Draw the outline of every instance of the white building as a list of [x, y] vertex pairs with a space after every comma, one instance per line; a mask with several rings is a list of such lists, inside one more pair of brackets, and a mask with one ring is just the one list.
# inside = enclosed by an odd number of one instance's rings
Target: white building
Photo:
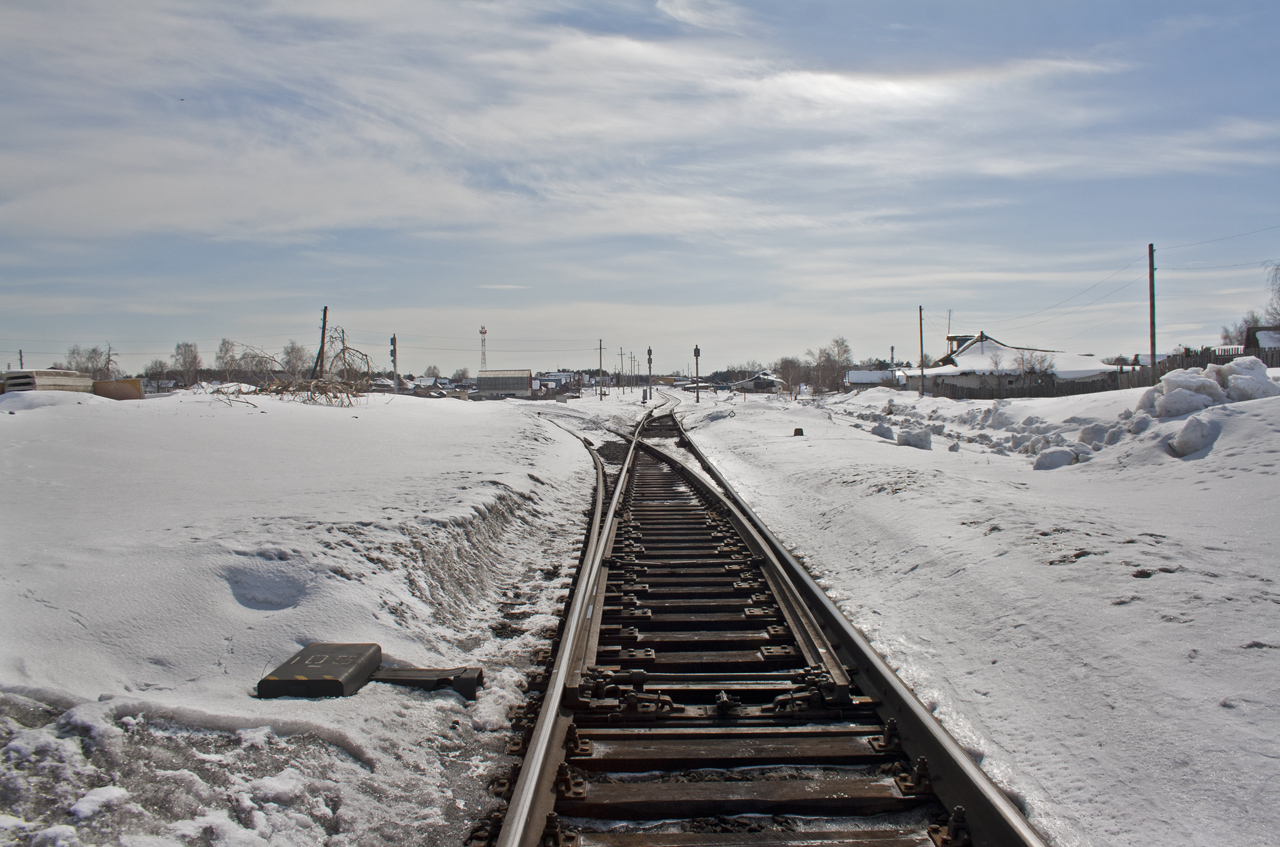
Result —
[[[1007, 345], [981, 332], [974, 336], [950, 336], [956, 347], [935, 366], [923, 370], [925, 391], [933, 391], [942, 384], [971, 388], [1013, 388], [1042, 382], [1087, 381], [1102, 379], [1119, 372], [1119, 366], [1108, 365], [1093, 356]], [[906, 373], [909, 389], [919, 390], [922, 371], [914, 368]]]

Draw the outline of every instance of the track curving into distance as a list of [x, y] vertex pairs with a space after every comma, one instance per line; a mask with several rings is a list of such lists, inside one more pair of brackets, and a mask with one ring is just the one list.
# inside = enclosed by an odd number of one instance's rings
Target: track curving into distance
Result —
[[[881, 660], [687, 438], [668, 403], [660, 415], [648, 412], [638, 425], [608, 508], [602, 515], [604, 474], [597, 456], [598, 510], [549, 671], [530, 682], [535, 693], [517, 723], [511, 750], [525, 756], [516, 780], [500, 787], [509, 800], [505, 816], [478, 827], [468, 844], [502, 847], [682, 847], [686, 845], [878, 845], [882, 847], [1044, 844], [1027, 822]], [[715, 487], [687, 465], [699, 463]]]

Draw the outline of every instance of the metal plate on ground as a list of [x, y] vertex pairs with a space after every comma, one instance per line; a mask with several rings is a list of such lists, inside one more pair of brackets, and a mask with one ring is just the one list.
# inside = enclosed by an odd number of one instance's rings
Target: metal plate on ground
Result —
[[380, 645], [373, 643], [344, 644], [338, 643], [314, 643], [302, 649], [258, 683], [257, 689], [259, 698], [268, 699], [285, 696], [308, 698], [348, 696], [359, 691], [381, 664], [382, 655]]

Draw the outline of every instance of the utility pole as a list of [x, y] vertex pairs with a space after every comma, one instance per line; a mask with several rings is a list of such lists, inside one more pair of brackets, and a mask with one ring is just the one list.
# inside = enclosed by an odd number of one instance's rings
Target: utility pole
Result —
[[603, 401], [603, 353], [602, 338], [599, 341], [599, 359], [597, 379], [597, 388], [600, 401]]
[[647, 349], [648, 369], [648, 375], [646, 389], [646, 398], [652, 400], [652, 350], [651, 346]]
[[486, 341], [487, 331], [486, 327], [482, 325], [480, 329], [481, 345], [481, 363], [480, 370], [483, 371], [487, 370], [487, 362]]
[[311, 375], [311, 379], [322, 378], [324, 375], [325, 364], [324, 359], [325, 342], [327, 335], [327, 306], [324, 306], [322, 314], [322, 324], [320, 342], [316, 360]]
[[623, 380], [623, 371], [624, 367], [623, 362], [623, 350], [620, 346], [619, 352], [620, 364], [619, 363], [618, 380], [619, 390], [622, 394]]
[[700, 356], [700, 349], [696, 344], [694, 349], [695, 383], [695, 402], [700, 403], [700, 364], [699, 360]]
[[25, 369], [24, 362], [23, 352], [20, 348], [19, 352], [20, 364], [20, 370]]
[[393, 334], [390, 339], [390, 353], [392, 362], [393, 380], [393, 394], [399, 394], [398, 377], [398, 369], [397, 346], [396, 336]]
[[891, 345], [891, 353], [889, 363], [891, 371], [895, 365], [895, 349], [893, 345]]
[[1156, 360], [1156, 322], [1155, 299], [1155, 282], [1154, 245], [1153, 243], [1149, 245], [1149, 300], [1150, 322], [1150, 351], [1151, 383], [1152, 387], [1157, 383]]
[[922, 399], [924, 395], [924, 358], [923, 335], [923, 307], [919, 305], [920, 349], [920, 384], [919, 395]]

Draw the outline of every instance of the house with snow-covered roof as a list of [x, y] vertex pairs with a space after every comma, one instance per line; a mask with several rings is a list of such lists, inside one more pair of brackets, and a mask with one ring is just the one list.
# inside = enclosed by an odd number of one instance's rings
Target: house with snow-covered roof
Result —
[[746, 393], [774, 393], [787, 388], [786, 382], [768, 370], [764, 370], [750, 377], [730, 384], [733, 390]]
[[[1056, 382], [1091, 381], [1105, 378], [1120, 371], [1118, 366], [1106, 364], [1090, 355], [1009, 345], [994, 339], [983, 331], [974, 336], [949, 336], [953, 349], [934, 366], [923, 370], [925, 391], [936, 391], [937, 387], [944, 384], [968, 388], [998, 388], [1011, 389]], [[922, 373], [919, 369], [907, 372], [908, 388], [919, 391]]]

